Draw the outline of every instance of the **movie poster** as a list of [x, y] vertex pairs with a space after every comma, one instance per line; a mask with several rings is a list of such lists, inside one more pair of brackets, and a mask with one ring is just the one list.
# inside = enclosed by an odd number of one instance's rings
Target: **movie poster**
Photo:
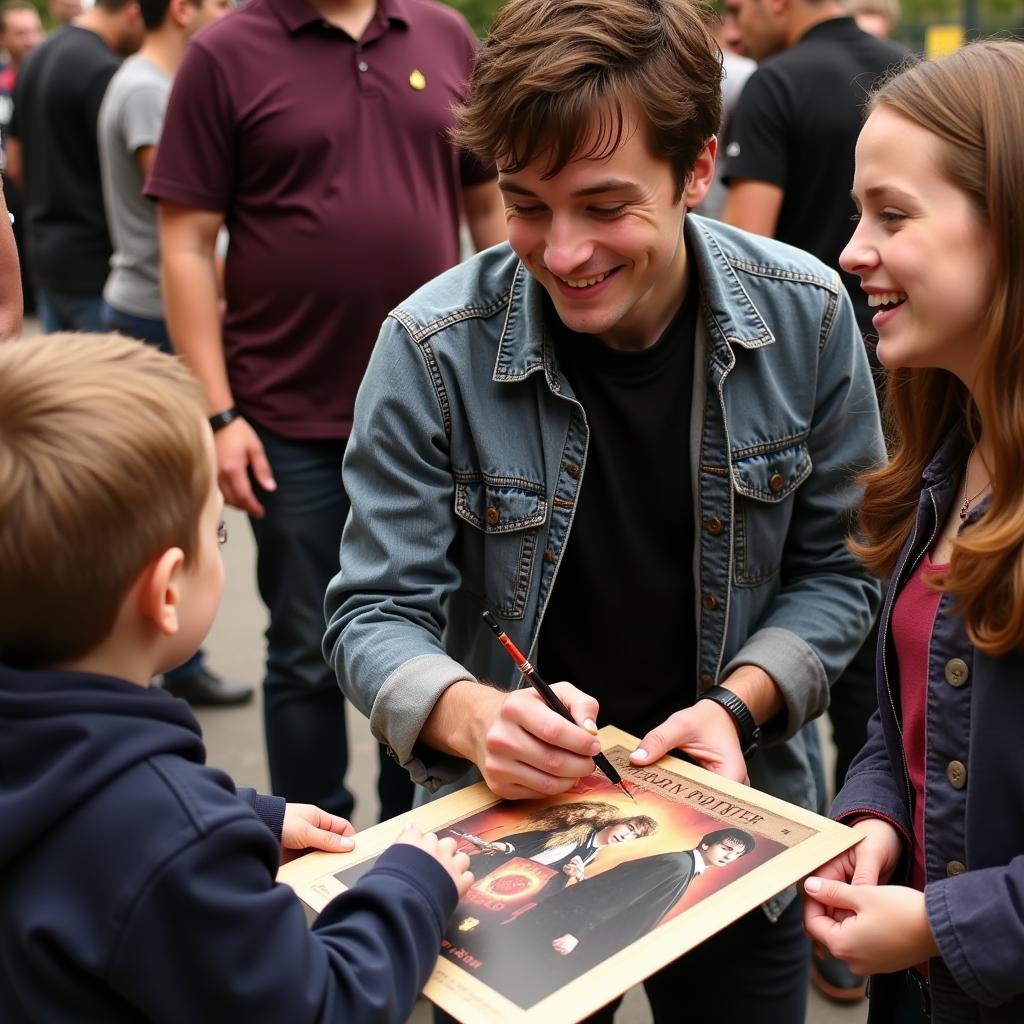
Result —
[[358, 850], [352, 854], [311, 854], [282, 868], [280, 875], [315, 910], [355, 883], [371, 866], [408, 816], [426, 830], [455, 837], [469, 855], [476, 881], [459, 905], [442, 944], [438, 965], [423, 994], [464, 1024], [512, 1021], [580, 1020], [655, 971], [858, 841], [855, 831], [671, 757], [639, 769], [627, 760], [635, 740], [608, 726], [600, 734], [605, 753], [620, 772], [633, 800], [597, 772], [565, 795], [541, 801], [499, 801], [482, 783], [361, 833]]

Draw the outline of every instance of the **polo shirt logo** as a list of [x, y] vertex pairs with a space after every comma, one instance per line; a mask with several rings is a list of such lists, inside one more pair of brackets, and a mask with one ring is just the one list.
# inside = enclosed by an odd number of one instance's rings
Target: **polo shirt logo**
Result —
[[425, 89], [427, 84], [424, 74], [418, 69], [413, 69], [409, 76], [409, 83], [412, 88], [418, 91], [421, 91]]

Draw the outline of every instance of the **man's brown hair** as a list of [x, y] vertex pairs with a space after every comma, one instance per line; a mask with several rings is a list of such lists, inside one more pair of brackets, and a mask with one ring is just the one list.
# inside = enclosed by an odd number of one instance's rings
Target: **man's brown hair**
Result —
[[[627, 107], [637, 111], [645, 123], [654, 152], [671, 163], [680, 195], [699, 153], [720, 125], [722, 54], [704, 23], [707, 13], [690, 0], [511, 0], [499, 14], [476, 59], [468, 103], [459, 109], [455, 138], [463, 146], [514, 174], [538, 158], [547, 160], [546, 177], [555, 176], [571, 159], [609, 156], [623, 140]], [[601, 117], [599, 131], [589, 132], [593, 115]]]
[[182, 547], [187, 563], [197, 553], [199, 516], [209, 493], [213, 474], [206, 455], [204, 406], [199, 386], [182, 363], [146, 345], [115, 335], [57, 334], [0, 344], [0, 661], [22, 668], [40, 667], [82, 657], [108, 637], [125, 594], [149, 561], [171, 546]]

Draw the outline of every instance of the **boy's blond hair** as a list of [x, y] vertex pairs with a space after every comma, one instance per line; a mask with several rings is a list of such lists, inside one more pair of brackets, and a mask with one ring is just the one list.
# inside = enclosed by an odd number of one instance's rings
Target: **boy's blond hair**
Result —
[[205, 412], [200, 388], [183, 363], [148, 346], [116, 335], [57, 334], [0, 345], [0, 661], [22, 668], [40, 667], [84, 656], [108, 636], [127, 591], [149, 561], [171, 546], [182, 547], [187, 563], [197, 551], [199, 518], [211, 485], [211, 469], [204, 450]]

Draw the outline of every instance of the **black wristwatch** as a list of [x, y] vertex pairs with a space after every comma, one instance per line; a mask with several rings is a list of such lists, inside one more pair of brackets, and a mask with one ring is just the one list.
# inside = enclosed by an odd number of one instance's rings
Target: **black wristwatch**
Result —
[[699, 699], [709, 699], [715, 701], [727, 710], [734, 720], [739, 736], [741, 749], [744, 759], [749, 761], [759, 747], [761, 739], [761, 731], [745, 702], [735, 693], [723, 687], [715, 685], [702, 694]]
[[209, 423], [211, 428], [215, 433], [228, 425], [240, 416], [236, 407], [231, 407], [223, 411], [209, 417]]

